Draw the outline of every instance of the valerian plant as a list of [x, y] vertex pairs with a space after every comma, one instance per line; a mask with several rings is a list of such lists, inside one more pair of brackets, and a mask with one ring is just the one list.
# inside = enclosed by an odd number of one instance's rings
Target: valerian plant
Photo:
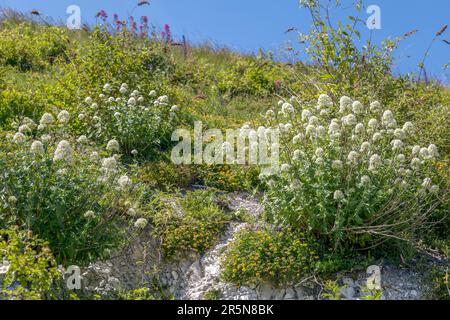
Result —
[[88, 137], [105, 144], [112, 138], [116, 139], [121, 147], [123, 154], [130, 156], [140, 155], [146, 158], [154, 158], [158, 152], [167, 148], [170, 144], [170, 136], [177, 123], [177, 114], [180, 108], [175, 105], [169, 105], [169, 97], [165, 95], [157, 97], [157, 93], [153, 90], [146, 95], [136, 90], [130, 92], [127, 84], [123, 83], [116, 91], [112, 84], [104, 84], [103, 92], [96, 100], [88, 96], [80, 108], [78, 117], [88, 133]]
[[73, 139], [68, 133], [69, 122], [73, 120], [69, 112], [62, 110], [55, 115], [45, 112], [37, 125], [32, 119], [26, 118], [16, 121], [11, 125], [18, 131], [9, 133], [1, 139], [2, 148], [0, 154], [0, 227], [16, 225], [23, 229], [31, 230], [48, 243], [58, 261], [64, 263], [85, 263], [94, 259], [107, 256], [109, 251], [121, 244], [131, 230], [145, 228], [146, 220], [142, 218], [136, 220], [139, 210], [138, 200], [141, 188], [139, 184], [133, 183], [132, 178], [128, 176], [120, 162], [119, 143], [113, 139], [108, 142], [106, 150], [97, 147], [95, 143], [84, 135]]
[[343, 246], [369, 248], [393, 240], [417, 243], [424, 229], [430, 227], [433, 209], [444, 200], [445, 182], [438, 174], [436, 166], [439, 156], [438, 148], [433, 144], [422, 146], [414, 144], [417, 133], [413, 122], [398, 123], [393, 113], [374, 100], [369, 107], [344, 95], [337, 104], [329, 96], [321, 94], [317, 103], [307, 106], [300, 104], [295, 96], [288, 101], [282, 100], [278, 111], [270, 110], [267, 114], [268, 125], [279, 128], [282, 138], [280, 145], [281, 173], [265, 178], [269, 185], [265, 201], [269, 218], [274, 222], [288, 225], [311, 234], [336, 248]]

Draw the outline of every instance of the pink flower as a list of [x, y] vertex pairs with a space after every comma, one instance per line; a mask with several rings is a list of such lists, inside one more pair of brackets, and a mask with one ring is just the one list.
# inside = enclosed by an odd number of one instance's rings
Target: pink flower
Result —
[[97, 18], [102, 18], [100, 19], [106, 20], [108, 16], [107, 15], [106, 11], [102, 9], [102, 10], [99, 11], [96, 15]]

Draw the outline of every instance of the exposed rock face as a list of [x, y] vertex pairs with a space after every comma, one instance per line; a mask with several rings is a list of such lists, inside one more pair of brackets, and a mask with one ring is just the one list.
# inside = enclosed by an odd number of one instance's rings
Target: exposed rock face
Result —
[[[323, 299], [320, 286], [315, 281], [307, 281], [301, 284], [280, 288], [264, 283], [258, 285], [237, 287], [232, 284], [223, 282], [220, 277], [221, 271], [220, 263], [221, 257], [229, 244], [240, 230], [250, 227], [249, 223], [233, 221], [229, 224], [221, 237], [215, 245], [203, 255], [193, 254], [188, 255], [176, 263], [170, 263], [163, 261], [155, 254], [158, 243], [148, 234], [151, 232], [145, 232], [129, 246], [117, 254], [107, 262], [98, 262], [88, 267], [83, 273], [83, 280], [89, 290], [104, 294], [118, 287], [125, 289], [131, 289], [141, 287], [155, 277], [178, 299], [203, 299], [208, 292], [216, 292], [219, 299], [227, 300], [248, 300], [259, 299], [266, 300], [273, 299], [300, 300]], [[382, 299], [403, 300], [424, 298], [424, 289], [421, 284], [421, 275], [412, 270], [383, 266], [381, 272]], [[342, 275], [340, 295], [342, 299], [361, 299], [366, 295], [365, 290], [369, 275], [363, 272]], [[258, 200], [243, 193], [233, 193], [228, 195], [226, 205], [229, 211], [235, 211], [243, 209], [254, 217], [257, 225], [264, 208]]]

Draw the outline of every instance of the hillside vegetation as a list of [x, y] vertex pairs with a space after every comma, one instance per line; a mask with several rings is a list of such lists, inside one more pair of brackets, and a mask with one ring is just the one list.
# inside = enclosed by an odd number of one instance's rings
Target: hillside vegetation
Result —
[[[378, 259], [387, 259], [393, 263], [408, 261], [420, 254], [448, 259], [450, 222], [448, 204], [449, 111], [450, 91], [446, 86], [431, 81], [417, 81], [413, 75], [393, 76], [391, 68], [393, 51], [402, 38], [377, 46], [369, 42], [364, 49], [358, 49], [354, 42], [356, 24], [335, 29], [328, 26], [322, 10], [313, 3], [306, 6], [317, 18], [308, 39], [308, 60], [291, 63], [276, 61], [271, 53], [246, 55], [207, 44], [194, 46], [166, 35], [136, 31], [126, 25], [110, 25], [106, 19], [97, 26], [74, 31], [11, 12], [0, 23], [0, 229], [0, 262], [5, 261], [0, 273], [0, 297], [28, 299], [76, 298], [59, 290], [56, 266], [85, 265], [108, 257], [137, 235], [145, 231], [161, 243], [161, 255], [170, 261], [190, 251], [203, 253], [211, 247], [232, 219], [246, 219], [225, 213], [216, 194], [243, 191], [260, 195], [267, 212], [256, 228], [243, 231], [229, 249], [223, 263], [225, 279], [238, 285], [267, 281], [279, 285], [296, 282], [312, 274], [327, 278], [335, 272], [365, 266]], [[231, 129], [252, 127], [280, 131], [280, 156], [282, 173], [265, 177], [257, 165], [174, 165], [170, 159], [172, 132], [178, 128], [192, 129], [194, 121], [202, 121], [205, 128]], [[118, 293], [114, 298], [162, 298], [153, 286], [136, 293]], [[438, 287], [442, 292], [444, 275], [440, 269]], [[193, 186], [201, 186], [207, 190], [193, 190]]]

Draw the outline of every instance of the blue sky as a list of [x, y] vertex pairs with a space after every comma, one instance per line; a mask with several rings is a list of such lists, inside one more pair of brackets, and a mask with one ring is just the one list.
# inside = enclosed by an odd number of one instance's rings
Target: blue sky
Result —
[[[296, 37], [292, 34], [284, 34], [285, 30], [292, 26], [296, 27], [299, 31], [307, 31], [310, 25], [307, 12], [299, 7], [298, 0], [151, 0], [151, 5], [138, 8], [132, 13], [136, 17], [147, 15], [152, 25], [163, 26], [166, 22], [170, 25], [175, 36], [186, 35], [190, 41], [196, 42], [209, 41], [243, 52], [257, 52], [259, 48], [278, 52], [290, 42], [295, 43]], [[413, 29], [420, 30], [414, 36], [403, 42], [396, 53], [395, 70], [402, 73], [415, 71], [435, 33], [445, 24], [449, 23], [450, 0], [366, 0], [365, 5], [378, 5], [381, 10], [381, 29], [373, 32], [374, 42], [380, 42], [383, 38], [400, 36]], [[55, 20], [66, 21], [66, 8], [70, 5], [76, 5], [80, 7], [83, 22], [94, 23], [96, 13], [103, 8], [111, 17], [114, 12], [124, 19], [130, 14], [138, 1], [133, 0], [0, 0], [0, 7], [8, 7], [28, 12], [35, 8]], [[426, 65], [429, 74], [445, 83], [450, 83], [450, 73], [441, 67], [449, 61], [450, 46], [438, 40], [433, 46]], [[331, 13], [335, 20], [352, 14], [351, 9]], [[450, 41], [450, 29], [442, 36]], [[361, 17], [365, 20], [370, 16], [363, 12]]]

